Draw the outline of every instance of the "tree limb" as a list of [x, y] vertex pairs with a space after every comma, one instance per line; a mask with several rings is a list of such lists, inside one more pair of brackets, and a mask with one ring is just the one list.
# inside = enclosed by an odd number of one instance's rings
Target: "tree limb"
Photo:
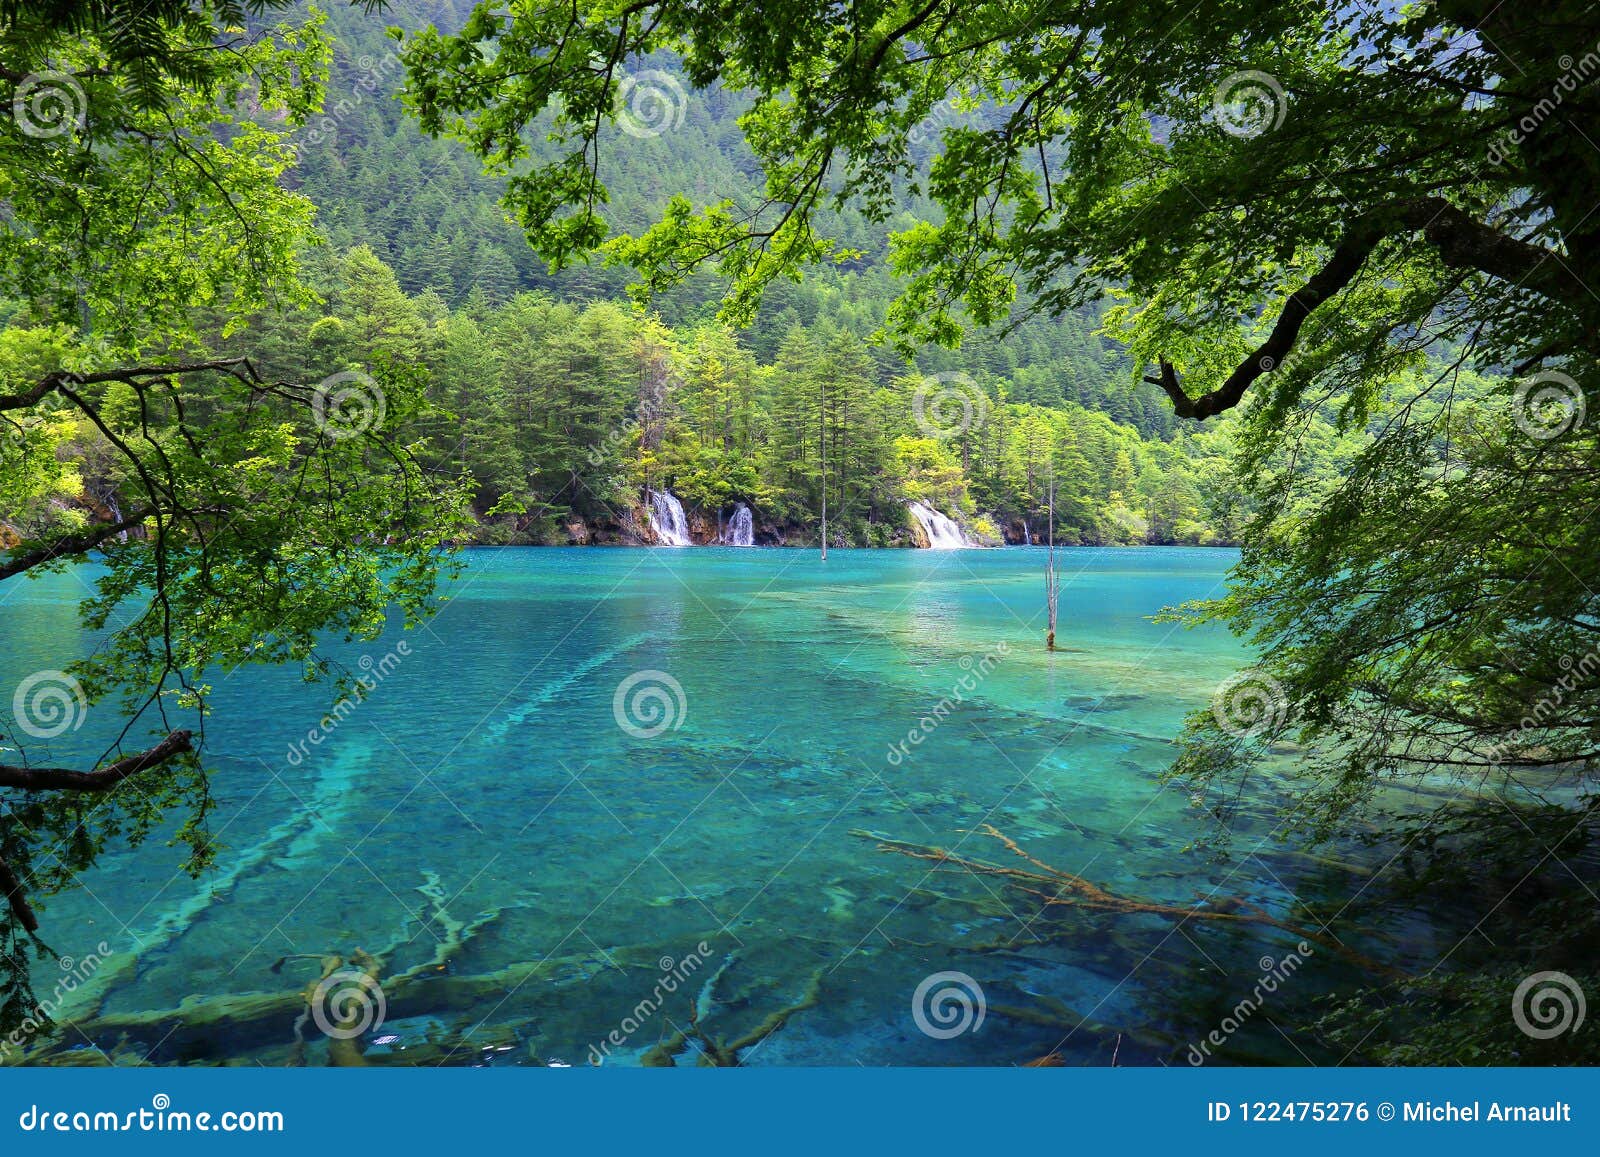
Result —
[[1571, 302], [1577, 294], [1591, 294], [1554, 251], [1513, 237], [1479, 221], [1440, 197], [1410, 199], [1361, 216], [1347, 230], [1324, 266], [1288, 298], [1270, 336], [1215, 389], [1192, 399], [1183, 387], [1172, 363], [1159, 359], [1159, 376], [1145, 375], [1145, 380], [1162, 387], [1179, 417], [1203, 420], [1235, 407], [1259, 377], [1279, 366], [1293, 349], [1303, 324], [1314, 309], [1344, 289], [1360, 271], [1373, 249], [1386, 237], [1405, 232], [1421, 232], [1447, 266], [1482, 273], [1557, 300]]
[[139, 526], [156, 511], [152, 508], [145, 508], [115, 523], [101, 524], [80, 534], [65, 536], [50, 543], [16, 556], [0, 565], [0, 581], [57, 558], [86, 553], [115, 535]]
[[86, 772], [57, 768], [37, 768], [0, 764], [0, 786], [32, 790], [65, 790], [98, 793], [108, 791], [130, 777], [160, 765], [181, 754], [193, 751], [191, 731], [178, 729], [148, 750], [124, 757], [95, 771]]
[[1288, 299], [1271, 334], [1218, 388], [1192, 400], [1180, 384], [1174, 367], [1163, 358], [1160, 362], [1160, 376], [1145, 379], [1163, 387], [1179, 417], [1202, 420], [1235, 407], [1258, 377], [1278, 366], [1291, 350], [1306, 319], [1316, 307], [1350, 283], [1385, 232], [1369, 220], [1355, 224], [1336, 247], [1328, 262]]
[[14, 915], [23, 928], [30, 933], [37, 933], [39, 926], [38, 919], [23, 893], [21, 882], [5, 859], [0, 856], [0, 888], [4, 893], [9, 906]]
[[1426, 240], [1435, 247], [1444, 263], [1455, 268], [1477, 271], [1559, 301], [1571, 302], [1593, 298], [1593, 292], [1570, 270], [1558, 252], [1516, 238], [1482, 222], [1441, 198], [1422, 198], [1402, 204], [1396, 218], [1403, 229], [1421, 232]]
[[256, 375], [248, 357], [234, 357], [197, 362], [139, 367], [82, 373], [70, 371], [57, 371], [46, 375], [23, 392], [15, 394], [0, 394], [0, 412], [31, 406], [62, 386], [89, 385], [112, 381], [133, 382], [138, 379], [207, 371], [227, 371], [239, 376], [241, 371], [253, 380]]

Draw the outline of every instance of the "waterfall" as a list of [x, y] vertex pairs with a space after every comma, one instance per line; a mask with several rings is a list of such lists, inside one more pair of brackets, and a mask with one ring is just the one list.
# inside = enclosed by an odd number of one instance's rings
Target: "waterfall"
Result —
[[679, 500], [669, 492], [647, 490], [652, 509], [651, 525], [656, 535], [658, 546], [691, 546], [685, 513]]
[[908, 504], [908, 508], [921, 526], [932, 549], [961, 549], [970, 545], [959, 527], [955, 522], [936, 510], [922, 503], [913, 501]]
[[753, 516], [749, 507], [741, 503], [736, 506], [735, 511], [723, 534], [723, 542], [727, 545], [739, 547], [753, 547]]
[[1031, 536], [1031, 532], [1026, 519], [1022, 519], [1022, 523], [1024, 531], [1024, 545], [1030, 546], [1034, 544]]
[[[114, 494], [107, 497], [106, 502], [111, 513], [114, 523], [119, 523], [123, 521], [123, 516]], [[124, 529], [118, 533], [118, 539], [125, 544], [128, 540], [128, 531]]]

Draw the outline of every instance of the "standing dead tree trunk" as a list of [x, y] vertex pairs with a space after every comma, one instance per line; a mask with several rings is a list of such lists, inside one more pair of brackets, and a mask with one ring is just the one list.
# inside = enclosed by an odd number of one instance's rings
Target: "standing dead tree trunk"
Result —
[[1054, 509], [1055, 487], [1052, 468], [1049, 486], [1047, 535], [1048, 539], [1048, 549], [1046, 579], [1046, 591], [1048, 622], [1046, 645], [1049, 651], [1054, 651], [1057, 625], [1058, 591], [1059, 578], [1057, 573], [1054, 546]]

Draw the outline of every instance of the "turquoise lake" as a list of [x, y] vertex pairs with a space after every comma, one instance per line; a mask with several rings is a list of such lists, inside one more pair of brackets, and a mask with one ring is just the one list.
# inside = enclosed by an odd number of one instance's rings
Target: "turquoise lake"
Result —
[[[290, 954], [382, 953], [385, 976], [407, 974], [364, 1043], [371, 1063], [637, 1064], [651, 1047], [694, 1025], [676, 1063], [694, 1063], [700, 1038], [736, 1045], [743, 1064], [1012, 1065], [1054, 1053], [1068, 1064], [1174, 1064], [1294, 941], [1260, 926], [1176, 926], [1163, 916], [1049, 913], [995, 879], [881, 851], [862, 831], [1014, 866], [1022, 862], [976, 829], [990, 823], [1041, 860], [1116, 892], [1184, 905], [1214, 894], [1240, 897], [1279, 916], [1348, 879], [1275, 839], [1269, 797], [1239, 819], [1240, 856], [1221, 864], [1187, 848], [1209, 828], [1183, 789], [1160, 785], [1181, 721], [1250, 657], [1229, 634], [1150, 621], [1163, 607], [1221, 592], [1234, 551], [1154, 548], [1064, 551], [1059, 652], [1043, 650], [1043, 550], [833, 551], [824, 565], [811, 550], [478, 549], [430, 625], [329, 653], [377, 682], [368, 699], [322, 725], [331, 692], [283, 670], [218, 671], [206, 742], [222, 850], [215, 871], [194, 881], [162, 840], [114, 851], [42, 911], [46, 941], [71, 958], [110, 949], [49, 1047], [166, 1063], [286, 1063], [300, 1034], [307, 1063], [324, 1063], [327, 1043], [295, 1017], [293, 996], [317, 975], [314, 962], [273, 963]], [[91, 570], [8, 584], [0, 614], [6, 683], [60, 663]], [[953, 1036], [929, 1035], [912, 1012], [918, 985], [940, 972], [961, 972], [982, 987], [983, 1022]], [[1233, 1035], [1219, 1057], [1303, 1063], [1295, 1043], [1262, 1017]], [[82, 730], [28, 754], [91, 759], [118, 725], [110, 704], [93, 707]], [[1319, 955], [1308, 990], [1337, 988], [1344, 964]]]

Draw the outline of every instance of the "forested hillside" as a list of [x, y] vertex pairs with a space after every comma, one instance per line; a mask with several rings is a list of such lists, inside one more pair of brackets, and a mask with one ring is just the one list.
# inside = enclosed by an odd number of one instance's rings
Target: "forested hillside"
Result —
[[1067, 542], [1208, 542], [1231, 537], [1224, 431], [1203, 430], [1169, 442], [1141, 439], [1136, 430], [1070, 401], [1048, 405], [1014, 400], [1013, 379], [989, 371], [919, 374], [839, 321], [790, 322], [767, 357], [748, 336], [711, 321], [670, 326], [622, 301], [565, 302], [549, 291], [522, 292], [498, 303], [478, 286], [453, 306], [436, 288], [410, 295], [369, 247], [318, 253], [318, 304], [277, 314], [246, 339], [218, 343], [221, 352], [251, 353], [265, 375], [310, 381], [372, 365], [418, 366], [430, 411], [415, 424], [434, 470], [469, 474], [486, 542], [650, 541], [641, 496], [648, 488], [672, 490], [704, 524], [696, 538], [713, 537], [719, 513], [743, 501], [756, 511], [757, 542], [814, 543], [823, 478], [818, 436], [825, 431], [830, 538], [835, 544], [888, 545], [912, 542], [905, 504], [918, 499], [962, 521], [979, 540], [994, 543], [1042, 534], [1050, 480], [1056, 479], [1058, 532]]
[[[815, 541], [825, 439], [833, 539], [842, 545], [908, 542], [905, 501], [924, 500], [960, 520], [979, 541], [1022, 541], [1042, 527], [1050, 477], [1056, 478], [1059, 533], [1070, 543], [1232, 542], [1238, 530], [1223, 476], [1226, 432], [1182, 436], [1160, 390], [1134, 380], [1117, 344], [1098, 335], [1099, 308], [1026, 321], [1011, 333], [973, 333], [959, 349], [922, 351], [913, 366], [875, 340], [896, 286], [887, 266], [887, 236], [934, 209], [908, 191], [892, 220], [878, 224], [851, 210], [832, 221], [857, 258], [770, 291], [753, 325], [734, 332], [713, 319], [721, 289], [708, 273], [636, 307], [625, 294], [632, 272], [594, 262], [551, 275], [498, 204], [503, 185], [456, 143], [424, 136], [396, 98], [402, 71], [382, 19], [340, 6], [328, 15], [335, 49], [325, 112], [297, 135], [298, 163], [290, 179], [318, 206], [318, 227], [329, 246], [313, 258], [324, 303], [276, 319], [271, 343], [252, 340], [250, 352], [291, 377], [366, 368], [376, 356], [427, 366], [429, 399], [441, 408], [430, 430], [441, 461], [471, 472], [486, 542], [630, 541], [645, 487], [670, 488], [714, 527], [719, 510], [744, 501], [756, 508], [760, 542]], [[631, 138], [611, 155], [612, 211], [621, 228], [643, 229], [674, 197], [752, 196], [756, 167], [736, 122], [739, 101], [713, 90], [686, 100], [671, 131]], [[468, 5], [412, 3], [388, 19], [456, 27]]]
[[[397, 97], [404, 72], [387, 24], [458, 26], [466, 5], [421, 3], [378, 14], [344, 4], [311, 19], [331, 49], [322, 110], [292, 132], [280, 186], [301, 196], [312, 225], [274, 239], [302, 271], [301, 293], [271, 295], [241, 324], [233, 307], [194, 310], [195, 329], [174, 345], [157, 332], [126, 334], [133, 344], [188, 357], [242, 356], [275, 381], [335, 381], [358, 409], [405, 379], [417, 395], [388, 408], [417, 411], [397, 428], [436, 474], [465, 476], [477, 525], [469, 537], [481, 543], [653, 543], [649, 490], [669, 491], [684, 501], [695, 540], [711, 540], [738, 503], [753, 509], [756, 543], [815, 544], [826, 482], [832, 545], [912, 545], [922, 541], [906, 504], [918, 500], [959, 521], [972, 542], [1042, 540], [1054, 482], [1057, 540], [1071, 544], [1232, 543], [1244, 524], [1227, 471], [1231, 424], [1182, 430], [1160, 390], [1134, 376], [1119, 343], [1100, 335], [1102, 305], [1022, 320], [1009, 332], [973, 330], [958, 348], [925, 347], [909, 362], [879, 335], [900, 281], [888, 269], [888, 236], [938, 209], [905, 181], [885, 221], [843, 207], [828, 222], [855, 256], [772, 286], [750, 325], [734, 330], [715, 317], [724, 283], [704, 272], [641, 302], [627, 293], [634, 271], [594, 259], [551, 274], [500, 205], [504, 185], [458, 142], [425, 135]], [[684, 87], [669, 131], [620, 136], [610, 155], [611, 211], [619, 229], [643, 230], [675, 196], [753, 198], [759, 170], [737, 123], [741, 101], [718, 90]], [[62, 416], [35, 468], [0, 518], [0, 543], [107, 522], [126, 504], [126, 480], [105, 467], [117, 430]], [[36, 303], [0, 303], [11, 380], [52, 367], [72, 344]], [[256, 99], [241, 106], [241, 121], [282, 118]], [[670, 79], [678, 65], [665, 54], [652, 59]]]

